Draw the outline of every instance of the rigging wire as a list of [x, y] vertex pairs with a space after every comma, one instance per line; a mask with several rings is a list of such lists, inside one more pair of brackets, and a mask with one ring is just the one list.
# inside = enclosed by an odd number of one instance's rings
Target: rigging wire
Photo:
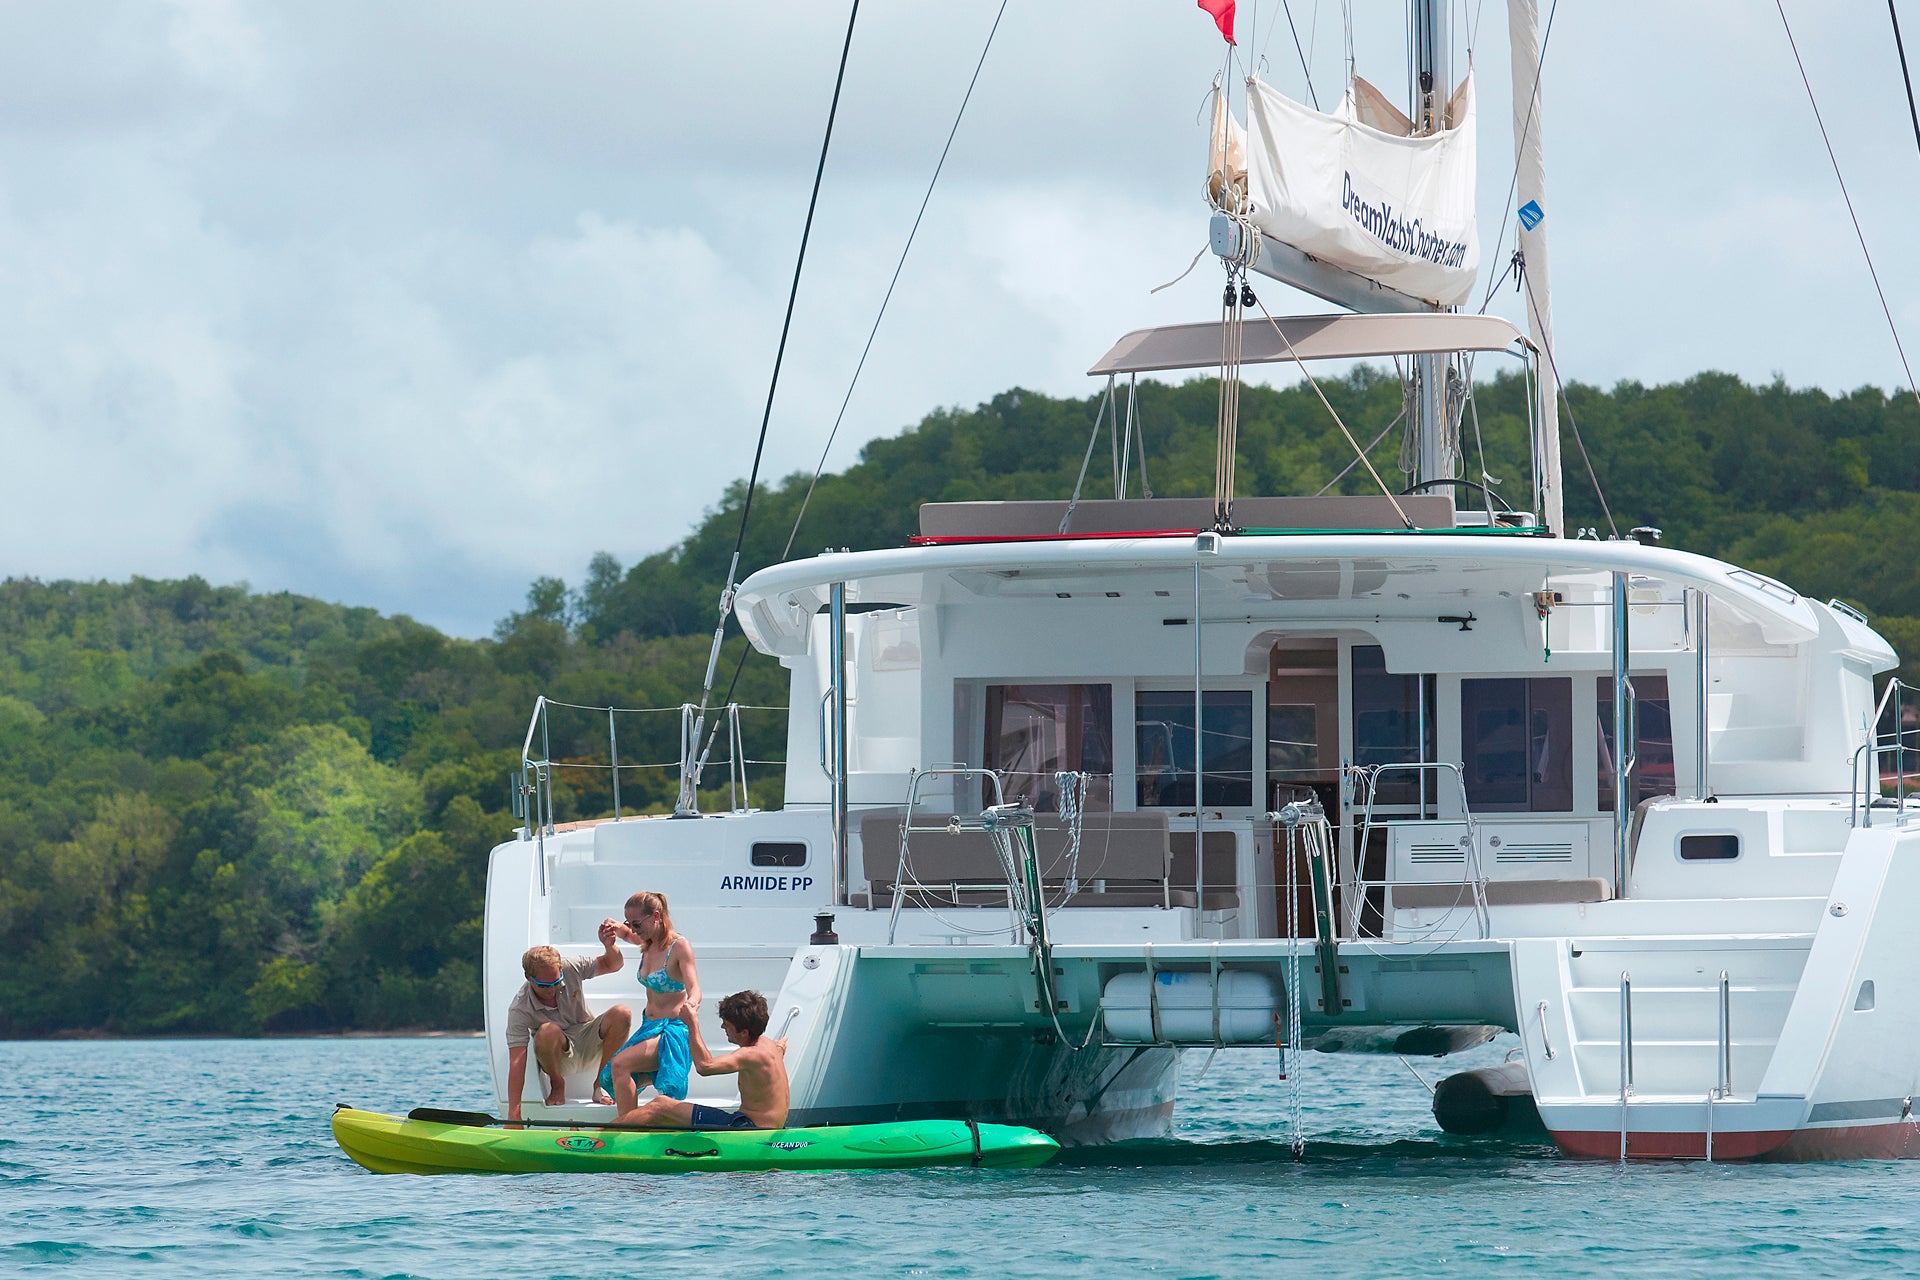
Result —
[[1351, 83], [1357, 68], [1354, 34], [1352, 0], [1341, 0], [1344, 44], [1344, 53], [1347, 70], [1347, 82]]
[[1008, 0], [1002, 1], [971, 78], [902, 250], [844, 398], [808, 487], [781, 557], [783, 563], [790, 555], [802, 520], [824, 469], [828, 454], [841, 426], [853, 393], [863, 369], [944, 165], [947, 159], [998, 28], [1006, 10]]
[[1888, 0], [1889, 13], [1901, 65], [1904, 84], [1915, 131], [1916, 143], [1920, 145], [1920, 108], [1916, 108], [1913, 88], [1898, 21], [1894, 0]]
[[1282, 0], [1283, 8], [1303, 71], [1310, 99], [1316, 111], [1320, 110], [1313, 84], [1311, 71], [1306, 52], [1302, 45], [1288, 0]]
[[1912, 394], [1920, 402], [1920, 386], [1916, 383], [1888, 302], [1866, 242], [1862, 228], [1846, 185], [1807, 73], [1795, 41], [1781, 0], [1776, 0], [1776, 4], [1832, 166], [1871, 277], [1885, 316]]
[[[698, 743], [704, 730], [717, 666], [734, 594], [738, 566], [750, 517], [780, 373], [789, 336], [811, 230], [815, 215], [857, 19], [859, 0], [852, 0], [847, 28], [787, 303], [734, 547], [730, 559], [726, 583], [719, 602], [717, 621], [691, 742]], [[691, 813], [697, 805], [698, 778], [707, 758], [704, 751], [699, 761], [683, 769], [676, 813]], [[708, 750], [721, 727], [716, 723]], [[727, 697], [731, 697], [735, 684], [730, 681]], [[740, 669], [737, 665], [734, 677], [736, 682]]]
[[[1304, 1156], [1305, 1141], [1300, 1077], [1303, 1003], [1298, 892], [1298, 867], [1303, 843], [1320, 848], [1318, 840], [1304, 837], [1300, 821], [1286, 823], [1286, 860], [1287, 1004], [1284, 1042], [1280, 1049], [1281, 1077], [1288, 1082], [1288, 1105], [1292, 1154], [1297, 1161]], [[1321, 817], [1313, 835], [1318, 837], [1325, 820]]]
[[[844, 418], [888, 305], [920, 226], [935, 186], [941, 173], [981, 72], [985, 60], [1007, 6], [1007, 0], [1002, 1], [955, 119], [896, 265], [893, 274], [834, 423], [810, 481], [781, 556], [782, 563], [790, 557], [800, 526], [822, 474], [827, 458]], [[730, 701], [743, 671], [750, 650], [742, 650], [721, 705]], [[708, 743], [709, 751], [718, 732], [717, 726]], [[706, 752], [702, 752], [701, 763], [703, 769], [706, 759]], [[745, 527], [745, 515], [743, 511], [742, 534]], [[739, 550], [736, 545], [735, 558], [736, 566]]]
[[1336, 485], [1359, 464], [1365, 455], [1370, 453], [1404, 419], [1406, 412], [1406, 398], [1403, 397], [1402, 409], [1369, 443], [1362, 454], [1359, 454], [1312, 496], [1318, 497], [1323, 496]]
[[1281, 339], [1299, 369], [1350, 444], [1360, 456], [1361, 460], [1406, 527], [1411, 530], [1416, 527], [1395, 496], [1382, 479], [1326, 396], [1318, 381], [1297, 354], [1290, 340], [1276, 320], [1256, 297], [1256, 304], [1273, 330]]
[[807, 247], [816, 210], [838, 105], [841, 95], [860, 0], [853, 0], [826, 128], [808, 207], [765, 407], [733, 554], [736, 564], [744, 543], [759, 469], [762, 459], [779, 375], [790, 330]]

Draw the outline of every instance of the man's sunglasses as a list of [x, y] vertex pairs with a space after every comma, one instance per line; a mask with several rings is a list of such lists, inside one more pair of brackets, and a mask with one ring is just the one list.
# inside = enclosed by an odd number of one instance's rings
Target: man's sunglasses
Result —
[[544, 989], [551, 989], [562, 985], [565, 980], [565, 975], [564, 974], [549, 981], [543, 981], [529, 978], [529, 981], [533, 986]]

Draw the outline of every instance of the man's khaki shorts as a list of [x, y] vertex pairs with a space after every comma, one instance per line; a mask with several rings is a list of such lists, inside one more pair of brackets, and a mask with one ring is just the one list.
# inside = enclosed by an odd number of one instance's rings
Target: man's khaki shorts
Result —
[[562, 1058], [562, 1074], [569, 1076], [590, 1070], [598, 1072], [603, 1048], [601, 1036], [606, 1015], [602, 1013], [589, 1022], [566, 1030], [567, 1045]]

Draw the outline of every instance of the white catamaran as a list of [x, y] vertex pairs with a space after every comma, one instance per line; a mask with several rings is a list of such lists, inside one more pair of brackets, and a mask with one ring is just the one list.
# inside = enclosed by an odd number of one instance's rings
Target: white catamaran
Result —
[[[1080, 1142], [1165, 1132], [1183, 1047], [1396, 1044], [1428, 1053], [1517, 1032], [1525, 1075], [1510, 1071], [1564, 1151], [1580, 1155], [1814, 1158], [1920, 1153], [1911, 1111], [1920, 1065], [1920, 950], [1905, 904], [1920, 897], [1920, 808], [1882, 790], [1883, 724], [1896, 655], [1857, 612], [1733, 565], [1635, 538], [1569, 537], [1562, 517], [1533, 0], [1511, 3], [1517, 191], [1530, 328], [1454, 310], [1477, 274], [1472, 81], [1453, 85], [1443, 3], [1417, 0], [1413, 108], [1404, 114], [1357, 77], [1337, 111], [1321, 116], [1250, 80], [1244, 133], [1221, 94], [1213, 134], [1213, 244], [1229, 279], [1221, 320], [1127, 334], [1089, 372], [1106, 380], [1106, 428], [1118, 435], [1140, 373], [1218, 370], [1224, 389], [1214, 498], [1131, 497], [1118, 443], [1113, 499], [927, 504], [912, 546], [822, 555], [759, 570], [732, 597], [742, 630], [791, 673], [784, 805], [693, 813], [702, 734], [685, 733], [681, 813], [556, 825], [543, 701], [526, 736], [523, 830], [492, 853], [486, 904], [486, 1004], [495, 1086], [506, 1090], [505, 1010], [528, 945], [597, 951], [596, 926], [638, 888], [665, 892], [711, 993], [760, 988], [788, 1045], [796, 1124], [952, 1116], [1035, 1125]], [[1409, 357], [1414, 483], [1370, 497], [1239, 497], [1234, 492], [1234, 383], [1242, 365]], [[1512, 504], [1459, 477], [1462, 393], [1474, 362], [1514, 361], [1531, 390], [1531, 495]], [[1273, 320], [1254, 304], [1248, 272], [1281, 278], [1347, 311]], [[638, 1000], [630, 969], [592, 984], [594, 1007]], [[537, 1077], [527, 1085], [528, 1115], [606, 1116], [589, 1102], [542, 1108]]]

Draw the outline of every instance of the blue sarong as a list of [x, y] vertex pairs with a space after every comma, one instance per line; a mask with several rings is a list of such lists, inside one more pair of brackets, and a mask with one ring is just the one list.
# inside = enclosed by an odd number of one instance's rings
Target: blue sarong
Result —
[[[681, 1100], [686, 1098], [692, 1065], [687, 1025], [676, 1018], [646, 1018], [621, 1047], [621, 1051], [643, 1041], [658, 1037], [658, 1066], [651, 1074], [651, 1083], [659, 1094]], [[609, 1093], [614, 1092], [611, 1059], [599, 1076], [599, 1085]], [[644, 1088], [648, 1081], [648, 1073], [636, 1072], [632, 1074], [637, 1086]]]

